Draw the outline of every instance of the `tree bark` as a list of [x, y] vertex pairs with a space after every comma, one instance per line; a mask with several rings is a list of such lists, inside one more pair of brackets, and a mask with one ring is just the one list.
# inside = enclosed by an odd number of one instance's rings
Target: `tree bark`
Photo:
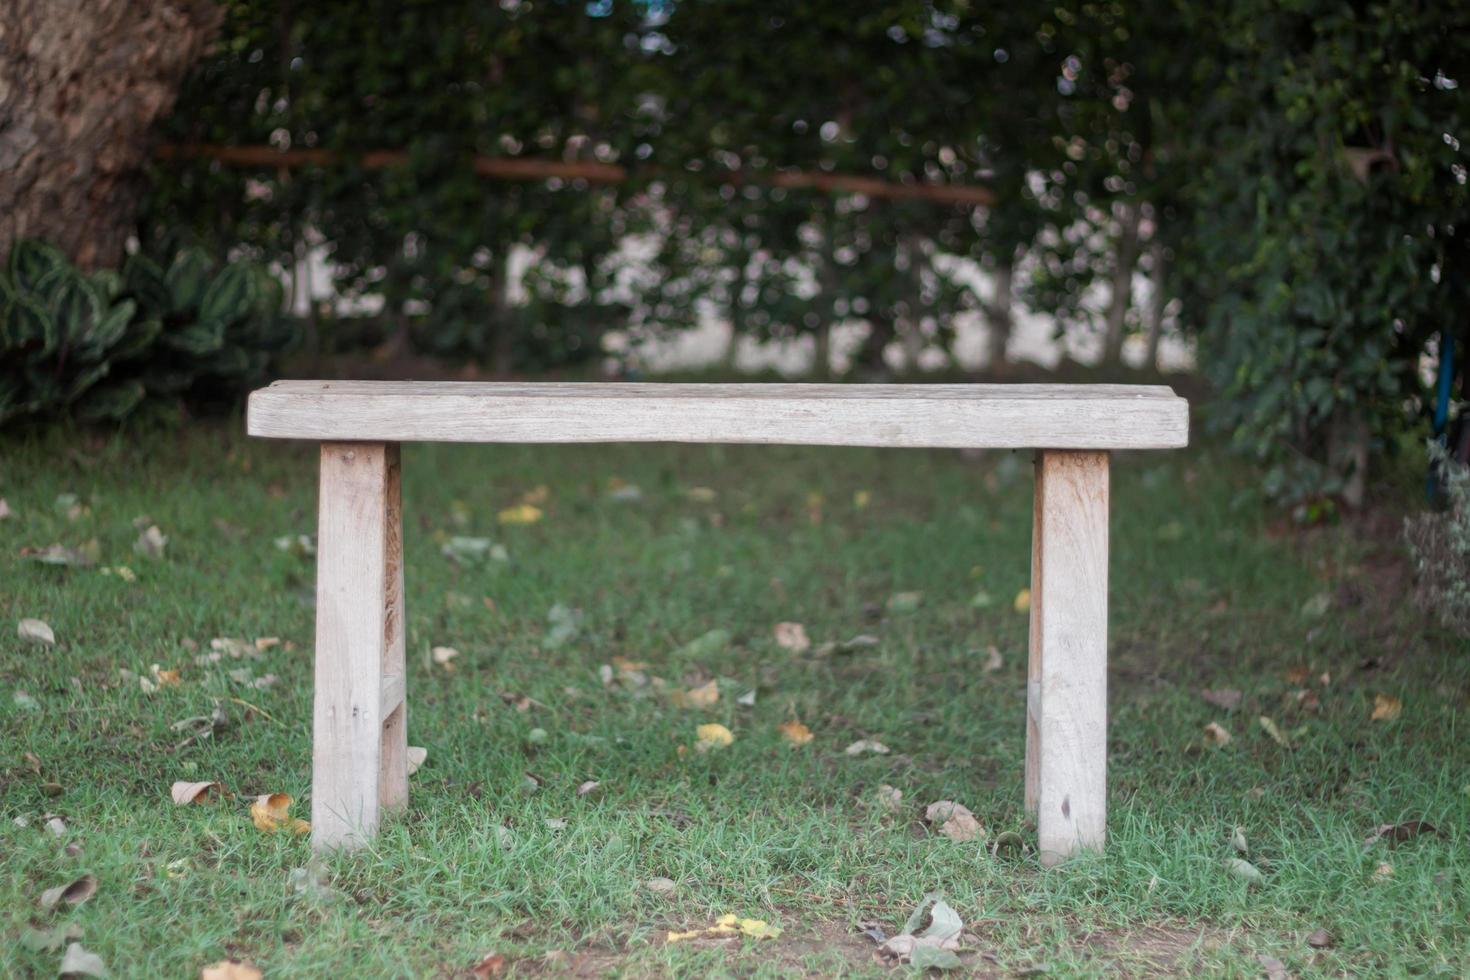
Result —
[[1151, 244], [1152, 268], [1151, 272], [1152, 282], [1147, 330], [1147, 346], [1144, 367], [1150, 370], [1158, 370], [1158, 355], [1161, 339], [1165, 312], [1169, 299], [1168, 293], [1165, 289], [1167, 260], [1163, 243], [1156, 237]]
[[1125, 331], [1126, 315], [1132, 304], [1132, 276], [1138, 259], [1140, 208], [1135, 202], [1127, 202], [1122, 206], [1120, 236], [1116, 247], [1110, 300], [1107, 315], [1103, 362], [1108, 365], [1120, 364]]
[[212, 40], [222, 20], [221, 10], [210, 0], [6, 0], [0, 19], [0, 258], [8, 254], [15, 240], [31, 236], [55, 243], [84, 270], [120, 263], [141, 192], [140, 171], [149, 153], [149, 132], [154, 122], [171, 110], [184, 76]]
[[993, 372], [1003, 372], [1008, 365], [1008, 345], [1013, 326], [1014, 263], [1008, 260], [997, 265], [994, 275], [995, 292], [993, 300], [983, 305], [988, 330], [987, 343], [988, 350], [986, 368]]

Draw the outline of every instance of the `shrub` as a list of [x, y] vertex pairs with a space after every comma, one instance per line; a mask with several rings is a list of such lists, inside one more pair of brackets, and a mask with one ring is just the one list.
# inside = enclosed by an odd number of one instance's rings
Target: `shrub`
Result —
[[234, 394], [263, 375], [272, 354], [285, 348], [294, 335], [290, 323], [280, 313], [280, 287], [262, 267], [238, 260], [216, 271], [212, 260], [198, 249], [180, 251], [166, 269], [139, 253], [128, 257], [122, 269], [80, 273], [55, 246], [29, 239], [16, 244], [0, 277], [0, 425], [25, 417], [74, 416], [84, 421], [122, 420], [147, 399], [217, 400]]
[[1464, 635], [1470, 635], [1470, 467], [1455, 461], [1437, 444], [1431, 444], [1431, 459], [1441, 473], [1448, 507], [1443, 511], [1423, 514], [1406, 520], [1405, 532], [1414, 560], [1417, 576], [1416, 600], [1421, 609], [1437, 617], [1446, 626]]

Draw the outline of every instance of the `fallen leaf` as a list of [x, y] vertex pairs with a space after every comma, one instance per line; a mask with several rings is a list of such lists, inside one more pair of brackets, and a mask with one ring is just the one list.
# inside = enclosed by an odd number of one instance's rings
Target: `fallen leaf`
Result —
[[478, 980], [489, 980], [503, 975], [507, 967], [507, 960], [503, 954], [492, 952], [486, 954], [471, 970], [472, 975]]
[[580, 610], [572, 608], [558, 602], [553, 605], [548, 612], [549, 629], [542, 641], [542, 647], [549, 650], [561, 647], [576, 637], [580, 629], [582, 614]]
[[65, 885], [54, 887], [43, 892], [40, 899], [41, 908], [51, 909], [63, 902], [73, 906], [80, 905], [95, 895], [98, 886], [95, 878], [90, 873], [74, 880]]
[[1438, 836], [1440, 832], [1434, 825], [1422, 820], [1411, 820], [1396, 824], [1380, 824], [1364, 841], [1364, 846], [1369, 847], [1380, 842], [1386, 842], [1391, 848], [1425, 834]]
[[987, 832], [971, 811], [963, 805], [953, 801], [942, 800], [930, 804], [925, 811], [925, 821], [932, 825], [937, 825], [938, 833], [956, 841], [983, 840]]
[[890, 753], [890, 749], [881, 742], [871, 739], [862, 739], [849, 744], [844, 751], [848, 756], [857, 756], [867, 753], [885, 755]]
[[1371, 721], [1393, 721], [1400, 716], [1402, 709], [1402, 704], [1399, 698], [1387, 694], [1377, 693], [1374, 699], [1374, 706], [1371, 716]]
[[1303, 688], [1295, 692], [1295, 699], [1299, 708], [1304, 711], [1316, 711], [1320, 709], [1320, 701], [1318, 696], [1314, 690], [1307, 688]]
[[731, 636], [728, 631], [721, 629], [713, 629], [691, 641], [673, 652], [674, 658], [693, 660], [705, 659], [723, 653], [730, 643]]
[[56, 641], [54, 633], [51, 627], [44, 621], [32, 618], [20, 619], [18, 626], [18, 635], [22, 640], [44, 646], [54, 646]]
[[61, 977], [78, 977], [85, 976], [97, 978], [105, 978], [109, 976], [108, 970], [100, 956], [85, 949], [78, 942], [72, 942], [67, 947], [58, 971]]
[[269, 833], [282, 828], [294, 834], [304, 834], [310, 832], [310, 823], [304, 820], [289, 817], [289, 809], [293, 801], [290, 795], [283, 793], [273, 793], [259, 796], [250, 808], [251, 817], [257, 830]]
[[1320, 592], [1309, 599], [1301, 606], [1301, 611], [1304, 616], [1312, 618], [1318, 618], [1325, 615], [1332, 607], [1332, 596], [1327, 592]]
[[67, 826], [65, 822], [62, 818], [53, 816], [45, 824], [47, 831], [56, 837], [61, 837], [65, 835], [67, 831]]
[[501, 510], [496, 517], [500, 524], [510, 526], [522, 526], [536, 523], [542, 519], [544, 515], [542, 510], [533, 504], [525, 503]]
[[803, 625], [795, 622], [782, 622], [775, 625], [773, 631], [775, 640], [778, 646], [796, 653], [801, 653], [806, 651], [810, 648], [811, 644]]
[[1003, 667], [1003, 659], [1000, 651], [995, 645], [989, 645], [986, 650], [986, 660], [982, 670], [986, 673], [996, 672]]
[[1256, 866], [1241, 858], [1232, 858], [1225, 861], [1225, 865], [1230, 874], [1246, 882], [1248, 886], [1259, 884], [1264, 881], [1264, 877]]
[[41, 706], [38, 700], [28, 693], [22, 690], [16, 690], [13, 694], [13, 703], [19, 708], [23, 710], [33, 711], [40, 710]]
[[1029, 588], [1022, 588], [1017, 593], [1013, 601], [1013, 608], [1016, 613], [1025, 613], [1029, 612], [1031, 604], [1031, 593]]
[[407, 774], [411, 776], [421, 767], [426, 760], [427, 756], [427, 749], [424, 747], [408, 746], [406, 750], [406, 754], [405, 758]]
[[790, 720], [777, 725], [778, 729], [786, 740], [792, 745], [799, 746], [807, 744], [813, 740], [814, 736], [808, 727], [799, 720]]
[[1218, 723], [1210, 722], [1204, 728], [1204, 735], [1206, 743], [1215, 747], [1222, 747], [1229, 744], [1232, 739], [1230, 732]]
[[654, 877], [643, 882], [643, 887], [647, 890], [655, 894], [662, 896], [668, 896], [673, 894], [676, 889], [676, 884], [672, 879], [665, 877]]
[[460, 565], [477, 565], [487, 561], [509, 562], [509, 554], [503, 545], [497, 544], [487, 537], [451, 536], [441, 547], [440, 551], [443, 556]]
[[1288, 980], [1289, 975], [1285, 966], [1279, 959], [1260, 953], [1256, 958], [1264, 970], [1267, 980]]
[[1307, 944], [1311, 947], [1317, 949], [1322, 949], [1331, 948], [1333, 944], [1333, 939], [1331, 934], [1326, 928], [1318, 928], [1311, 933], [1307, 938]]
[[1202, 698], [1209, 703], [1228, 711], [1234, 710], [1241, 702], [1243, 696], [1241, 690], [1228, 688], [1222, 689], [1210, 689], [1206, 688], [1201, 691]]
[[695, 708], [706, 708], [716, 703], [719, 699], [719, 690], [717, 681], [712, 680], [707, 683], [698, 687], [692, 688], [686, 692], [674, 692], [674, 701], [681, 706]]
[[1232, 839], [1232, 846], [1241, 855], [1247, 855], [1249, 850], [1243, 827], [1237, 826], [1233, 828]]
[[880, 806], [884, 809], [891, 812], [897, 811], [902, 805], [903, 792], [889, 784], [882, 784], [875, 793]]
[[156, 559], [162, 558], [169, 539], [163, 534], [158, 526], [154, 523], [141, 532], [134, 545], [134, 552], [149, 558]]
[[10, 519], [14, 517], [14, 513], [4, 498], [0, 498], [0, 520]]
[[1290, 743], [1288, 738], [1280, 729], [1273, 720], [1266, 716], [1260, 716], [1258, 720], [1259, 726], [1276, 742], [1284, 748], [1291, 748]]
[[733, 743], [734, 737], [732, 732], [723, 725], [716, 723], [697, 725], [695, 749], [700, 752], [705, 752], [715, 749], [726, 747]]
[[577, 797], [587, 797], [598, 793], [601, 785], [600, 781], [590, 780], [580, 783], [575, 792]]
[[178, 805], [184, 805], [192, 803], [205, 803], [210, 801], [223, 793], [222, 785], [217, 781], [194, 782], [177, 781], [172, 784], [171, 795], [173, 802]]
[[29, 926], [23, 931], [20, 937], [21, 945], [32, 952], [53, 952], [61, 949], [69, 942], [79, 940], [83, 934], [83, 929], [79, 923], [72, 922], [44, 930]]
[[916, 611], [922, 603], [923, 593], [915, 591], [893, 593], [888, 599], [885, 607], [889, 613], [910, 613]]
[[760, 939], [777, 939], [782, 933], [781, 929], [770, 925], [764, 920], [742, 918], [732, 914], [725, 914], [718, 917], [714, 925], [710, 927], [680, 932], [671, 930], [666, 937], [666, 945], [698, 938], [719, 938], [739, 936]]
[[568, 822], [565, 818], [554, 817], [552, 818], [545, 818], [543, 822], [547, 829], [556, 831], [565, 830], [568, 826]]
[[459, 651], [453, 647], [443, 646], [436, 646], [431, 648], [431, 657], [436, 664], [444, 667], [446, 671], [453, 671], [455, 668], [452, 661], [460, 655]]
[[[914, 911], [899, 934], [885, 941], [874, 954], [880, 962], [908, 963], [917, 970], [958, 968], [961, 964], [955, 952], [962, 944], [962, 921], [956, 912], [938, 894], [930, 894]], [[918, 931], [927, 919], [928, 925], [922, 931]]]
[[[867, 490], [857, 490], [853, 496], [853, 502], [854, 508], [860, 510], [865, 509], [871, 504], [872, 496], [871, 492]], [[3, 505], [3, 500], [0, 500], [0, 505]], [[0, 517], [5, 516], [0, 513]]]
[[100, 543], [93, 539], [81, 548], [68, 548], [60, 544], [53, 544], [43, 548], [23, 547], [19, 553], [21, 558], [47, 565], [75, 567], [89, 567], [96, 564], [100, 553]]
[[203, 968], [200, 975], [200, 980], [261, 980], [263, 974], [258, 968], [251, 964], [234, 960], [223, 960]]
[[1394, 867], [1385, 861], [1377, 865], [1373, 875], [1374, 879], [1380, 881], [1386, 880], [1394, 876]]

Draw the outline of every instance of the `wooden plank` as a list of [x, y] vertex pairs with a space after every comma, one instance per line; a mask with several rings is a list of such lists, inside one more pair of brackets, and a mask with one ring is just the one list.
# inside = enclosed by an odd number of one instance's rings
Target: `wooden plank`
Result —
[[1032, 601], [1032, 658], [1038, 681], [1039, 726], [1028, 744], [1028, 804], [1034, 795], [1038, 825], [1038, 847], [1043, 864], [1056, 864], [1080, 848], [1102, 848], [1105, 838], [1106, 810], [1107, 659], [1109, 458], [1107, 453], [1051, 451], [1038, 454], [1036, 519]]
[[391, 626], [387, 556], [390, 546], [390, 465], [397, 448], [378, 443], [324, 443], [321, 447], [317, 569], [316, 646], [314, 682], [312, 842], [316, 849], [359, 846], [375, 834], [379, 823], [383, 730], [383, 672]]
[[1043, 518], [1042, 506], [1044, 473], [1043, 462], [1044, 454], [1037, 452], [1034, 461], [1033, 528], [1030, 595], [1028, 662], [1026, 702], [1024, 782], [1024, 811], [1034, 818], [1038, 811], [1040, 786], [1041, 692], [1041, 610], [1043, 594], [1041, 571], [1041, 553]]
[[254, 436], [332, 441], [350, 440], [527, 443], [606, 442], [747, 443], [932, 448], [1156, 449], [1182, 447], [1188, 442], [1188, 404], [1165, 386], [1097, 385], [882, 385], [543, 383], [283, 381], [251, 393], [247, 429]]
[[384, 630], [381, 707], [382, 726], [379, 783], [379, 803], [386, 811], [406, 806], [408, 795], [406, 714], [406, 628], [402, 550], [401, 477], [400, 448], [397, 444], [388, 444], [386, 452], [386, 526], [384, 560], [385, 569]]

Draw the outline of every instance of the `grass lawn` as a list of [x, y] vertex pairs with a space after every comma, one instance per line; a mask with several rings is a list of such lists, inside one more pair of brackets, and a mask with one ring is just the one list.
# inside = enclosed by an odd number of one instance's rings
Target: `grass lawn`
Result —
[[[15, 515], [0, 522], [0, 904], [0, 975], [53, 977], [61, 957], [26, 930], [72, 924], [117, 977], [189, 977], [226, 956], [254, 961], [270, 977], [464, 976], [491, 950], [505, 955], [510, 975], [886, 975], [860, 930], [875, 923], [892, 935], [926, 894], [940, 891], [965, 922], [965, 971], [984, 974], [1261, 976], [1268, 956], [1296, 975], [1465, 975], [1470, 966], [1470, 750], [1458, 728], [1470, 689], [1470, 649], [1415, 613], [1392, 532], [1367, 522], [1309, 532], [1282, 529], [1251, 493], [1259, 476], [1212, 448], [1119, 458], [1114, 465], [1109, 849], [1043, 872], [1021, 804], [1027, 618], [1012, 607], [1030, 572], [1030, 454], [724, 447], [405, 447], [410, 743], [428, 749], [405, 814], [390, 821], [371, 851], [327, 860], [322, 893], [297, 894], [307, 839], [257, 831], [247, 809], [257, 793], [287, 792], [309, 812], [313, 561], [275, 539], [314, 531], [315, 446], [246, 441], [238, 422], [97, 443], [61, 436], [0, 447], [0, 492]], [[948, 840], [923, 824], [924, 805], [947, 798], [970, 807], [988, 833], [985, 842]], [[780, 938], [665, 942], [668, 932], [706, 927], [726, 912], [770, 921]], [[54, 567], [19, 558], [21, 549], [96, 540], [96, 567]], [[259, 656], [199, 664], [215, 637], [282, 639]], [[450, 535], [491, 538], [508, 559], [455, 562], [441, 552]], [[174, 806], [170, 785], [217, 779], [234, 795], [206, 805]], [[96, 897], [43, 911], [42, 891], [91, 873]], [[1438, 832], [1364, 846], [1377, 824], [1427, 820]], [[513, 527], [496, 516], [542, 486], [544, 519]], [[220, 705], [229, 722], [207, 739], [171, 727]], [[695, 753], [695, 726], [718, 721], [735, 734], [728, 748]], [[22, 642], [15, 624], [31, 616], [54, 627], [54, 648]], [[813, 647], [799, 653], [773, 640], [775, 623], [801, 622]], [[168, 536], [161, 560], [134, 553], [139, 524]], [[1259, 881], [1231, 873], [1239, 826]], [[716, 680], [717, 702], [681, 707], [678, 694]], [[776, 726], [799, 718], [815, 738], [792, 746]], [[1207, 702], [1201, 688], [1239, 690], [1233, 710]], [[1371, 721], [1378, 695], [1400, 699], [1397, 718]], [[892, 752], [849, 757], [845, 747], [870, 737]], [[1234, 735], [1222, 748], [1204, 744], [1210, 721]], [[143, 690], [155, 664], [179, 682]], [[821, 650], [866, 633], [876, 645]], [[460, 653], [445, 666], [429, 652], [443, 645]]]

